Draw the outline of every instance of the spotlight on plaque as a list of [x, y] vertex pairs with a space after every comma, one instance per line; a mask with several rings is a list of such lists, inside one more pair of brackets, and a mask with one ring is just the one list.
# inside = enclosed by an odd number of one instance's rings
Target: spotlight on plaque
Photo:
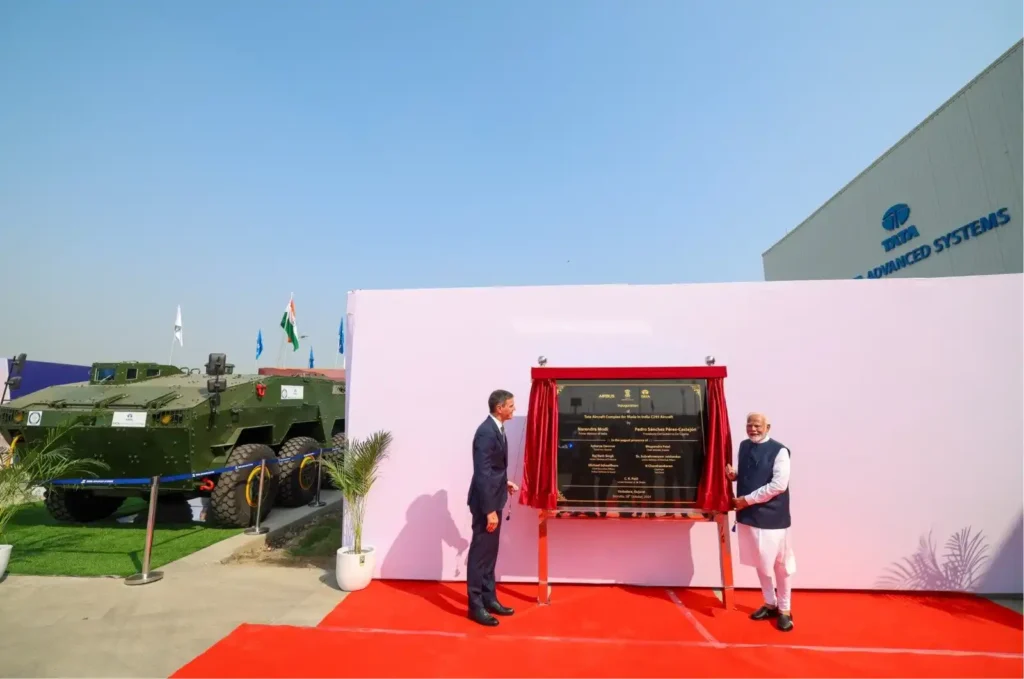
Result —
[[545, 356], [541, 355], [537, 359], [539, 367], [543, 367], [547, 364], [548, 360]]
[[707, 366], [712, 366], [715, 364], [716, 360], [714, 356], [710, 355], [709, 355], [705, 357], [705, 362]]

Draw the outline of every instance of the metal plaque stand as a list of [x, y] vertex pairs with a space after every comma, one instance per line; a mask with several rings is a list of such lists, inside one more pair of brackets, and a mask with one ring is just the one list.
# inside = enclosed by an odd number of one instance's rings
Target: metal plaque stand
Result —
[[266, 471], [266, 460], [262, 459], [260, 463], [260, 475], [258, 488], [257, 509], [254, 525], [244, 530], [244, 535], [260, 535], [269, 532], [268, 528], [260, 525], [260, 519], [262, 512], [262, 502], [264, 487], [264, 479]]
[[316, 487], [315, 498], [306, 505], [309, 507], [324, 507], [327, 503], [322, 501], [320, 496], [321, 494], [323, 461], [323, 452], [322, 449], [318, 455], [317, 468], [317, 483]]
[[[673, 512], [661, 517], [639, 518], [615, 517], [602, 516], [596, 517], [565, 516], [566, 512], [595, 511], [606, 512], [610, 510], [577, 509], [539, 510], [538, 555], [538, 604], [549, 605], [551, 601], [551, 587], [549, 579], [549, 558], [548, 525], [549, 519], [575, 519], [594, 522], [623, 520], [628, 521], [646, 522], [650, 521], [682, 523], [686, 521], [693, 522], [713, 522], [717, 525], [722, 583], [722, 596], [723, 606], [727, 611], [732, 609], [734, 598], [734, 585], [731, 548], [728, 517], [728, 513], [690, 511], [681, 513]], [[640, 508], [613, 509], [613, 512], [625, 513], [652, 512]]]
[[160, 476], [154, 476], [151, 481], [151, 486], [147, 522], [146, 534], [142, 568], [141, 572], [130, 576], [125, 579], [125, 585], [140, 585], [158, 581], [163, 578], [163, 573], [159, 571], [150, 571], [151, 555], [156, 516], [159, 481]]

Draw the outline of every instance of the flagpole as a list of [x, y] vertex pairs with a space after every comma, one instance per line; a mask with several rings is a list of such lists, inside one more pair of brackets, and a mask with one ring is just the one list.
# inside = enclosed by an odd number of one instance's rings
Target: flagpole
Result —
[[[283, 358], [284, 350], [287, 338], [287, 330], [282, 326], [282, 331], [286, 332], [282, 336], [278, 354], [277, 365], [280, 369]], [[288, 304], [285, 311], [285, 318], [287, 321], [287, 314], [291, 311], [294, 298], [294, 291], [290, 295]], [[297, 318], [293, 327], [293, 332], [297, 335]]]
[[334, 367], [337, 369], [339, 358], [344, 356], [344, 318], [343, 316], [339, 324], [338, 339], [338, 351], [335, 356]]
[[168, 364], [173, 365], [172, 361], [175, 342], [179, 339], [179, 335], [182, 331], [181, 310], [179, 303], [177, 310], [171, 344], [169, 355]]
[[262, 337], [262, 332], [261, 327], [258, 331], [256, 343], [256, 350], [254, 358], [255, 373], [253, 374], [259, 375], [259, 361], [261, 356], [263, 352], [264, 347]]

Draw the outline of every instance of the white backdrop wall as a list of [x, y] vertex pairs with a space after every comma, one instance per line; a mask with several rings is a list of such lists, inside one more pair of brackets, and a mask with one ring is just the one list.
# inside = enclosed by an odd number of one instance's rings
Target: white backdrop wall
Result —
[[[472, 472], [470, 439], [486, 414], [486, 396], [497, 387], [516, 394], [517, 415], [509, 425], [511, 478], [519, 482], [531, 367], [542, 353], [552, 366], [699, 366], [709, 353], [730, 371], [725, 386], [735, 446], [741, 441], [747, 411], [765, 410], [773, 421], [772, 434], [793, 450], [792, 499], [799, 588], [965, 590], [992, 593], [1022, 592], [1022, 482], [1024, 343], [1022, 278], [1021, 274], [959, 278], [636, 286], [629, 285], [378, 291], [359, 291], [349, 294], [348, 433], [359, 439], [381, 428], [393, 432], [394, 444], [368, 503], [364, 539], [378, 548], [378, 577], [402, 579], [463, 580], [471, 530], [466, 495]], [[551, 530], [551, 575], [554, 582], [611, 582], [642, 585], [720, 587], [715, 527], [642, 522], [554, 521]], [[498, 577], [508, 582], [537, 579], [537, 513], [516, 503], [502, 530]], [[972, 544], [986, 557], [963, 575], [950, 577], [948, 565]], [[913, 558], [928, 565], [916, 579], [886, 577]], [[736, 562], [736, 586], [757, 587], [756, 574]]]

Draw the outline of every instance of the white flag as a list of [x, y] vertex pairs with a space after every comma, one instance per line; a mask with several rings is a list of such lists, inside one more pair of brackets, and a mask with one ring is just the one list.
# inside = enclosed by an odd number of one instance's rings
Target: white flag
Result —
[[181, 312], [180, 305], [178, 305], [176, 319], [174, 327], [174, 337], [178, 344], [183, 347], [182, 324]]

